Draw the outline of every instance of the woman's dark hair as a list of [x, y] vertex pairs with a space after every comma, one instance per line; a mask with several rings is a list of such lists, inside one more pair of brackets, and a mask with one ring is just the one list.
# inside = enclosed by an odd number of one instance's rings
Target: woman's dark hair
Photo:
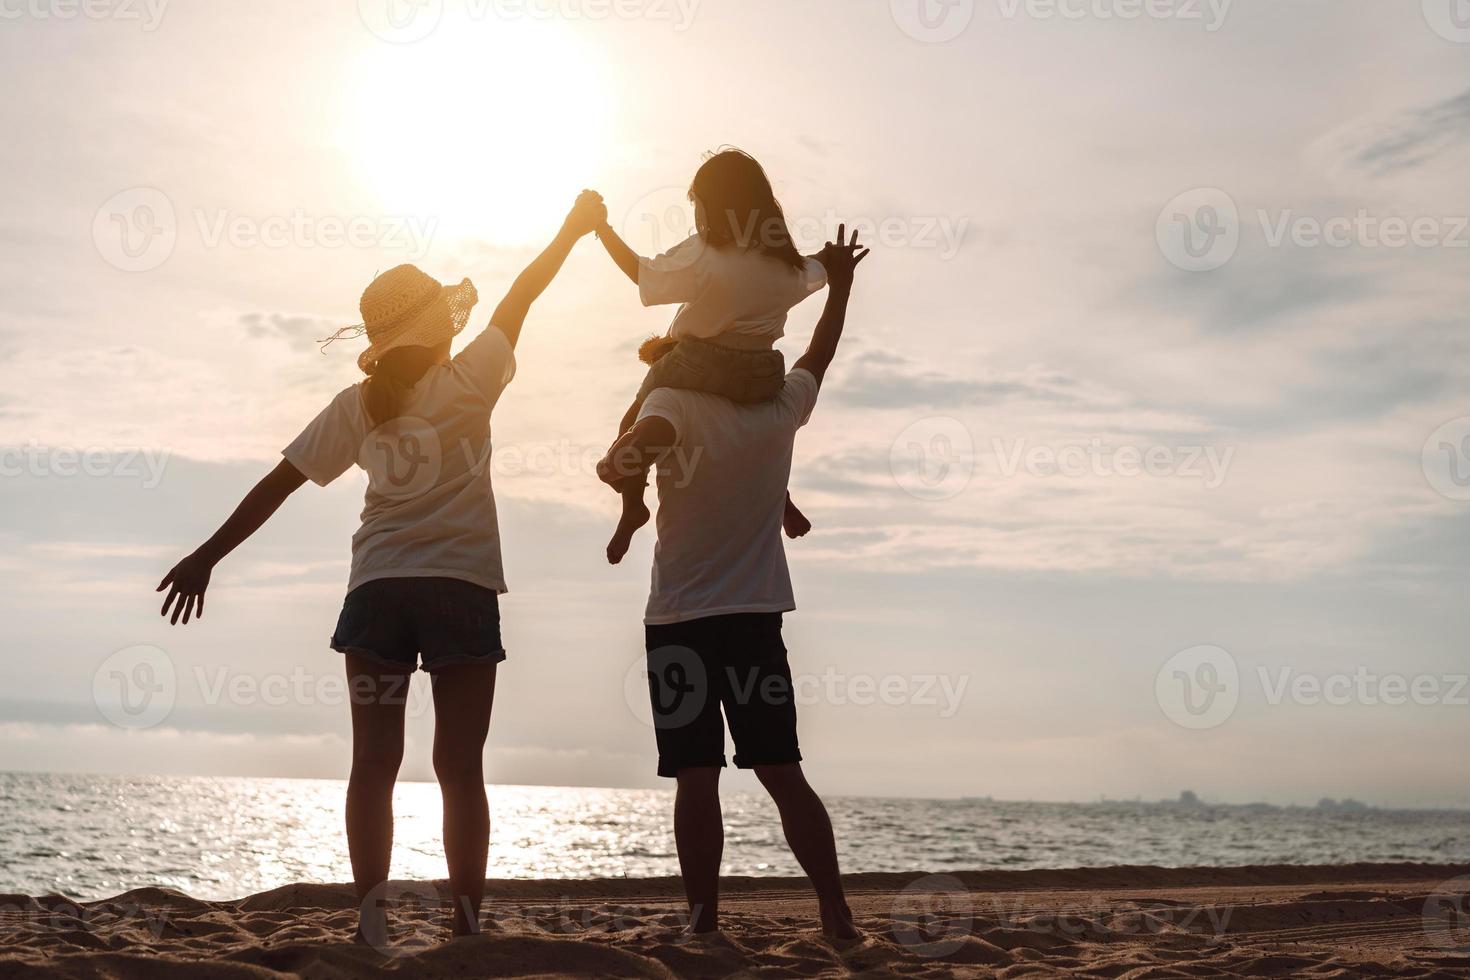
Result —
[[755, 248], [799, 270], [804, 267], [804, 259], [794, 244], [781, 207], [775, 197], [770, 181], [760, 164], [751, 156], [737, 149], [724, 149], [710, 156], [696, 173], [689, 192], [690, 198], [703, 206], [704, 222], [698, 232], [713, 246], [736, 245], [744, 249]]
[[388, 350], [374, 365], [363, 385], [362, 394], [365, 409], [374, 429], [394, 419], [400, 414], [408, 394], [423, 376], [439, 359], [439, 351], [435, 348], [420, 346], [404, 346]]

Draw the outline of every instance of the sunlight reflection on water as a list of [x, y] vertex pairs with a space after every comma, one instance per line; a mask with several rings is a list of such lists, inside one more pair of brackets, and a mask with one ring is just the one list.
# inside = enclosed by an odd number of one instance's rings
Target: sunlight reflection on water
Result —
[[[0, 893], [58, 893], [89, 901], [147, 885], [165, 885], [204, 899], [232, 899], [298, 881], [337, 882], [351, 880], [343, 827], [344, 782], [332, 780], [80, 776], [0, 773]], [[1313, 810], [1157, 806], [1132, 803], [1075, 804], [836, 797], [829, 800], [845, 871], [946, 871], [989, 868], [1092, 867], [1124, 864], [1203, 865], [1420, 861], [1439, 863], [1470, 861], [1470, 811], [1325, 813]], [[585, 878], [662, 876], [678, 873], [671, 830], [672, 794], [664, 790], [491, 786], [492, 831], [489, 874], [493, 878]], [[726, 793], [723, 802], [726, 827], [725, 875], [799, 875], [787, 850], [773, 806], [760, 794]], [[394, 878], [443, 878], [440, 795], [435, 784], [400, 783], [395, 794]]]

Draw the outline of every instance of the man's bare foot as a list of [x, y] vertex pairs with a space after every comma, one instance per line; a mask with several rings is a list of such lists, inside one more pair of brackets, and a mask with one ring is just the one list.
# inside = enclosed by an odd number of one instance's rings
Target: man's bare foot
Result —
[[632, 505], [625, 503], [619, 523], [606, 549], [607, 558], [610, 564], [619, 564], [629, 549], [633, 535], [650, 520], [651, 514], [648, 508], [641, 500]]
[[787, 536], [792, 539], [800, 538], [810, 532], [812, 528], [812, 524], [800, 510], [793, 503], [788, 496], [785, 506], [783, 517], [783, 527]]
[[863, 938], [863, 933], [856, 928], [849, 908], [844, 905], [841, 909], [829, 910], [825, 908], [821, 909], [822, 928], [823, 934], [829, 939], [846, 942]]

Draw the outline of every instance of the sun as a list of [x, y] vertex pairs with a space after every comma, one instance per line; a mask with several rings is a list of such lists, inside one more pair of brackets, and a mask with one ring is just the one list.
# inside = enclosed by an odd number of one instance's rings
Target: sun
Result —
[[601, 167], [609, 128], [607, 86], [596, 52], [553, 22], [511, 22], [492, 19], [443, 25], [427, 39], [408, 45], [376, 44], [364, 50], [348, 74], [345, 142], [356, 165], [387, 213], [435, 219], [437, 234], [475, 238], [497, 245], [522, 245], [551, 233], [579, 190], [594, 184]]

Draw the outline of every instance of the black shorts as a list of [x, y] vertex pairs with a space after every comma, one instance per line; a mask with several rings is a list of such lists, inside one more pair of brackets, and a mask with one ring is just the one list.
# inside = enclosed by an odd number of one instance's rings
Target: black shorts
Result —
[[501, 639], [497, 592], [459, 579], [434, 577], [403, 577], [370, 580], [347, 594], [331, 643], [332, 649], [410, 672], [415, 670], [422, 654], [422, 669], [433, 674], [444, 667], [473, 663], [498, 663], [507, 659]]
[[742, 768], [800, 762], [794, 693], [786, 648], [781, 638], [782, 616], [779, 612], [714, 616], [676, 624], [646, 626], [647, 670], [659, 756], [658, 775], [675, 778], [683, 768], [726, 766], [724, 720], [728, 723], [736, 747], [735, 766]]

